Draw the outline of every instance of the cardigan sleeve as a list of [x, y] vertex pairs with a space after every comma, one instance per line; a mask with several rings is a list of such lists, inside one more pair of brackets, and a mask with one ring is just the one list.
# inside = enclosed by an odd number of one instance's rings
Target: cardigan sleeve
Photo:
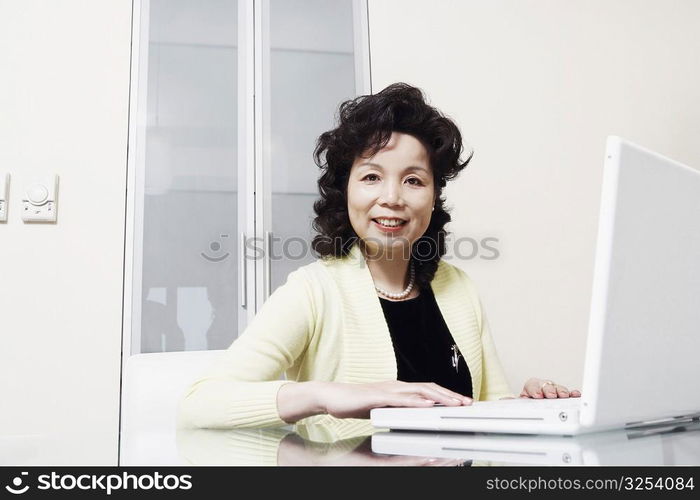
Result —
[[506, 397], [515, 397], [511, 391], [497, 353], [495, 345], [491, 335], [488, 320], [482, 309], [481, 316], [482, 365], [482, 375], [480, 396], [480, 400], [487, 401], [500, 399]]
[[182, 425], [203, 428], [229, 429], [234, 428], [280, 426], [287, 424], [279, 416], [276, 401], [278, 389], [288, 381], [279, 378], [302, 355], [314, 330], [314, 310], [308, 281], [302, 267], [289, 274], [286, 282], [274, 291], [242, 334], [231, 345], [208, 371], [188, 388], [180, 402], [178, 418]]

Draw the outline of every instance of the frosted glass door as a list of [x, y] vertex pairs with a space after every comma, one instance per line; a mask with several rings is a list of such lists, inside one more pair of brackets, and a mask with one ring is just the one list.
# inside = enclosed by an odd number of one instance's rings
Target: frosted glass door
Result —
[[125, 343], [128, 354], [226, 349], [246, 327], [272, 291], [287, 279], [289, 272], [315, 259], [310, 247], [314, 200], [318, 197], [317, 180], [319, 173], [312, 156], [317, 137], [332, 126], [339, 102], [370, 91], [365, 0], [141, 0], [135, 3], [138, 35], [134, 52], [138, 61], [132, 80], [138, 82], [132, 96], [129, 155], [133, 182], [133, 268], [127, 273], [132, 281], [130, 307], [125, 308], [125, 320], [132, 330]]
[[146, 113], [144, 156], [140, 181], [141, 197], [137, 199], [136, 214], [143, 224], [135, 238], [140, 284], [135, 280], [132, 353], [226, 349], [236, 337], [238, 330], [239, 279], [238, 274], [238, 211], [239, 199], [238, 172], [238, 6], [237, 0], [152, 0], [143, 3], [142, 29], [147, 33], [147, 43], [142, 42], [139, 49], [147, 70], [140, 78], [147, 81], [147, 91], [142, 100]]

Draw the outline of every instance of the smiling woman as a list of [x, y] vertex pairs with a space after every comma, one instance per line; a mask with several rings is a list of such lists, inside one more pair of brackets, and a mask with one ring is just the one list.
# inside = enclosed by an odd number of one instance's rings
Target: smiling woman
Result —
[[[374, 95], [362, 96], [341, 104], [338, 127], [319, 136], [314, 158], [323, 172], [318, 181], [321, 198], [314, 203], [316, 236], [311, 244], [321, 258], [292, 272], [284, 285], [275, 290], [243, 334], [227, 350], [219, 363], [192, 385], [182, 401], [181, 414], [185, 421], [200, 427], [233, 427], [264, 426], [342, 418], [367, 418], [372, 408], [387, 406], [429, 407], [438, 404], [449, 406], [471, 405], [472, 401], [514, 397], [507, 384], [476, 289], [464, 271], [440, 258], [445, 254], [445, 224], [451, 220], [440, 195], [447, 181], [456, 177], [471, 159], [462, 160], [462, 137], [455, 123], [426, 103], [421, 90], [399, 82]], [[549, 381], [529, 379], [520, 395], [524, 397], [566, 397], [579, 395]]]

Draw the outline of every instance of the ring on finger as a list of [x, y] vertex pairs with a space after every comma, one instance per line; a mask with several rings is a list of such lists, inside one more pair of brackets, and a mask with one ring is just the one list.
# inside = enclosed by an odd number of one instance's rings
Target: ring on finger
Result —
[[542, 391], [544, 391], [544, 387], [547, 385], [552, 385], [555, 389], [556, 391], [556, 385], [553, 381], [549, 380], [542, 382], [540, 389]]

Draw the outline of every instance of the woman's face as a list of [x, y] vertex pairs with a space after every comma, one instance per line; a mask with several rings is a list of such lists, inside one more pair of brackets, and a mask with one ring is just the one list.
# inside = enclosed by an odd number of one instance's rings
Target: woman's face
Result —
[[[393, 132], [387, 145], [373, 156], [368, 158], [356, 157], [349, 175], [347, 194], [349, 216], [352, 227], [375, 257], [389, 256], [396, 250], [409, 251], [413, 243], [423, 236], [429, 225], [435, 200], [433, 175], [427, 150], [418, 139], [408, 134]], [[402, 219], [406, 222], [397, 228], [382, 228], [376, 219], [383, 217]], [[402, 254], [408, 259], [410, 253]]]

